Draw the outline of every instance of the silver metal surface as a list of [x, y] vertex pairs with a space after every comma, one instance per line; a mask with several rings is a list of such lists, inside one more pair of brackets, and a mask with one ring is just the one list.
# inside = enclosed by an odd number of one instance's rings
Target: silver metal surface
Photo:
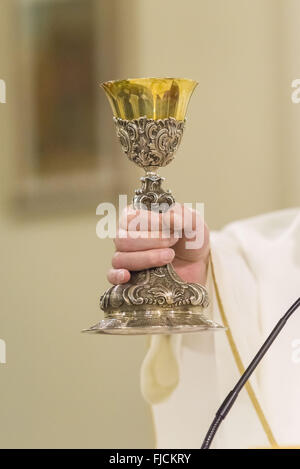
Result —
[[105, 314], [106, 317], [96, 325], [82, 332], [109, 334], [128, 335], [161, 334], [168, 334], [207, 331], [225, 330], [223, 327], [208, 319], [202, 313], [198, 313], [193, 310], [167, 310], [163, 309], [151, 310], [150, 309], [143, 311], [134, 311], [128, 312], [113, 311]]
[[181, 141], [185, 125], [185, 121], [179, 121], [171, 117], [157, 120], [149, 119], [142, 117], [132, 120], [125, 120], [114, 117], [113, 119], [115, 124], [118, 137], [124, 152], [130, 160], [147, 171], [151, 171], [155, 168], [166, 166], [172, 161]]

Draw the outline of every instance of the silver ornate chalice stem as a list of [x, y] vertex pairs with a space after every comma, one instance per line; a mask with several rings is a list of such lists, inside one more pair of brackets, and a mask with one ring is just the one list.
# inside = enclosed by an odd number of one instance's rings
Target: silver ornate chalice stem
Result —
[[[129, 159], [145, 170], [145, 176], [141, 178], [142, 187], [134, 192], [133, 205], [135, 209], [160, 210], [162, 206], [167, 209], [175, 203], [172, 193], [162, 188], [163, 178], [157, 174], [158, 168], [165, 166], [171, 162], [181, 141], [185, 123], [185, 114], [190, 97], [197, 83], [191, 80], [168, 78], [142, 78], [107, 82], [102, 84], [112, 107], [117, 134], [123, 150]], [[187, 283], [177, 275], [171, 264], [141, 271], [131, 272], [130, 283], [110, 287], [101, 297], [100, 305], [106, 317], [86, 332], [121, 334], [166, 334], [223, 329], [221, 326], [206, 318], [203, 311], [209, 304], [208, 294], [204, 286], [196, 283]]]

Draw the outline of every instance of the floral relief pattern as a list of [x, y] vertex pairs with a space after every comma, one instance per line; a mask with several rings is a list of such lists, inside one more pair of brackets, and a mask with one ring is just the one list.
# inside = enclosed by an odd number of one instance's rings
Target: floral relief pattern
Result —
[[185, 121], [178, 121], [174, 118], [169, 118], [157, 120], [150, 119], [143, 117], [133, 120], [125, 120], [118, 118], [114, 118], [117, 131], [117, 135], [120, 141], [123, 151], [131, 161], [144, 168], [153, 167], [155, 166], [160, 167], [165, 166], [171, 162], [178, 147], [181, 141], [185, 123]]
[[169, 263], [168, 265], [161, 267], [157, 267], [138, 272], [132, 272], [130, 283], [127, 284], [114, 286], [107, 290], [101, 298], [100, 305], [104, 311], [122, 307], [123, 311], [127, 309], [132, 310], [132, 307], [140, 305], [159, 307], [163, 306], [171, 308], [178, 308], [196, 306], [206, 308], [208, 305], [208, 297], [206, 289], [199, 284], [183, 282]]

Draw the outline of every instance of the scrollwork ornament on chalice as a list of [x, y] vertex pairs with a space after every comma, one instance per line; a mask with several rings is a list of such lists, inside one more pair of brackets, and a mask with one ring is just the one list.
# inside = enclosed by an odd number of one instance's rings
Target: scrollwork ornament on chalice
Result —
[[185, 121], [178, 121], [172, 117], [158, 120], [148, 119], [144, 116], [132, 121], [114, 117], [117, 133], [122, 148], [125, 154], [134, 163], [143, 168], [164, 167], [172, 161], [181, 141], [185, 124]]

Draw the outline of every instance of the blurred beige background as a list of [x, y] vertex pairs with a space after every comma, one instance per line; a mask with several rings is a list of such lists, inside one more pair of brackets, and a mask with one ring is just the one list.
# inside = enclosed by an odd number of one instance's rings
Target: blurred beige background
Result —
[[[150, 412], [139, 391], [139, 369], [146, 351], [146, 340], [141, 337], [109, 337], [80, 335], [80, 330], [99, 320], [98, 297], [107, 285], [105, 277], [113, 250], [112, 241], [97, 239], [95, 209], [100, 200], [93, 200], [83, 209], [74, 207], [69, 212], [34, 215], [16, 212], [13, 202], [17, 186], [17, 164], [20, 148], [17, 124], [19, 109], [17, 94], [23, 79], [17, 71], [18, 42], [15, 1], [0, 0], [0, 77], [7, 83], [7, 104], [0, 104], [0, 214], [1, 256], [0, 337], [7, 342], [7, 365], [0, 365], [0, 445], [4, 448], [16, 447], [99, 448], [153, 447], [154, 441]], [[300, 23], [300, 1], [280, 0], [164, 0], [118, 0], [113, 27], [118, 31], [118, 67], [121, 76], [106, 76], [110, 79], [132, 76], [183, 76], [200, 81], [189, 107], [187, 129], [176, 161], [163, 172], [178, 201], [205, 202], [207, 222], [214, 230], [233, 220], [300, 204], [299, 174], [300, 170], [299, 141], [300, 106], [291, 103], [291, 80], [300, 77], [299, 39]], [[125, 162], [122, 174], [129, 195], [138, 184], [139, 171]], [[98, 0], [99, 22], [105, 1]], [[106, 119], [111, 120], [111, 112], [106, 106]], [[121, 162], [121, 151], [116, 147]]]

